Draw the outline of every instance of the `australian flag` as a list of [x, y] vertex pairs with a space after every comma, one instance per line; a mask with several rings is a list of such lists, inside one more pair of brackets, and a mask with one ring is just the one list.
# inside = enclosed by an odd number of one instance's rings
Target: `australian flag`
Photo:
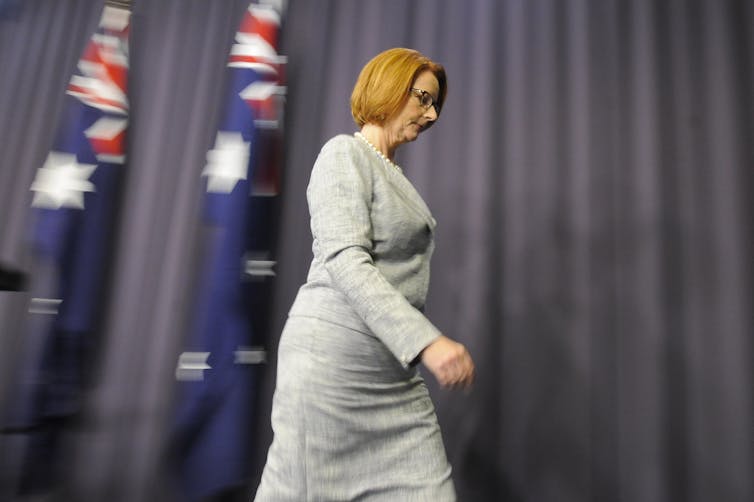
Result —
[[249, 478], [257, 395], [266, 355], [265, 344], [271, 287], [275, 271], [274, 251], [282, 128], [283, 76], [283, 58], [277, 54], [277, 39], [281, 20], [279, 10], [271, 5], [254, 3], [245, 11], [229, 57], [227, 87], [223, 109], [213, 146], [209, 149], [202, 175], [206, 180], [202, 229], [202, 264], [197, 281], [197, 295], [185, 352], [179, 355], [176, 374], [181, 392], [171, 450], [177, 467], [184, 499], [205, 499], [246, 489]]
[[90, 39], [68, 85], [60, 124], [51, 150], [31, 185], [33, 214], [30, 248], [33, 261], [28, 329], [25, 334], [26, 352], [10, 415], [5, 419], [4, 431], [23, 434], [25, 438], [19, 486], [22, 493], [46, 490], [57, 482], [60, 464], [60, 441], [66, 425], [80, 413], [87, 371], [97, 341], [96, 332], [101, 310], [109, 244], [112, 240], [118, 182], [125, 160], [125, 140], [128, 118], [127, 94], [129, 11], [105, 5], [98, 29]]

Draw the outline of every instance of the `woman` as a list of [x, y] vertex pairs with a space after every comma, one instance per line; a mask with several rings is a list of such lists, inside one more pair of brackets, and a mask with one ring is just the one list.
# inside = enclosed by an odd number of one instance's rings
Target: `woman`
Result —
[[256, 497], [257, 501], [411, 500], [441, 502], [456, 498], [434, 408], [416, 365], [420, 360], [444, 387], [466, 387], [473, 382], [474, 366], [466, 348], [441, 334], [422, 313], [427, 291], [435, 222], [422, 199], [393, 160], [398, 146], [414, 140], [438, 119], [446, 94], [445, 69], [416, 51], [395, 47], [376, 56], [362, 70], [351, 96], [352, 115], [361, 130], [353, 135], [338, 135], [324, 145], [313, 167], [307, 193], [313, 238], [313, 259], [306, 283], [300, 289], [280, 339], [277, 380], [272, 413], [274, 438]]

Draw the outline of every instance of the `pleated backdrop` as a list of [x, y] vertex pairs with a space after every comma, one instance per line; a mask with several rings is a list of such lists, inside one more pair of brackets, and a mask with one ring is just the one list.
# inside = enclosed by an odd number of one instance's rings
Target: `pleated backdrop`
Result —
[[[744, 0], [381, 0], [289, 0], [284, 20], [280, 52], [288, 56], [285, 154], [272, 329], [268, 336], [269, 360], [249, 484], [231, 493], [234, 501], [252, 497], [270, 438], [269, 415], [278, 334], [311, 257], [305, 194], [309, 171], [322, 143], [334, 134], [355, 131], [347, 103], [359, 69], [376, 53], [393, 46], [413, 47], [446, 65], [450, 93], [438, 124], [416, 142], [399, 149], [398, 161], [432, 209], [439, 225], [427, 314], [445, 334], [467, 344], [477, 364], [478, 382], [469, 393], [448, 392], [431, 385], [460, 498], [465, 501], [741, 502], [754, 499], [754, 270], [752, 175], [754, 164], [754, 3]], [[83, 422], [67, 434], [66, 458], [70, 473], [57, 492], [61, 500], [98, 501], [178, 500], [165, 460], [166, 437], [176, 393], [175, 367], [185, 336], [194, 291], [203, 166], [217, 127], [226, 60], [245, 0], [133, 0], [128, 158], [110, 265], [100, 355]], [[102, 0], [6, 0], [0, 4], [0, 262], [25, 270], [31, 182], [50, 148], [69, 76], [101, 13]], [[0, 292], [0, 403], [8, 406], [28, 299], [24, 292]], [[12, 500], [13, 472], [1, 474], [0, 496]], [[13, 440], [0, 435], [0, 451]]]

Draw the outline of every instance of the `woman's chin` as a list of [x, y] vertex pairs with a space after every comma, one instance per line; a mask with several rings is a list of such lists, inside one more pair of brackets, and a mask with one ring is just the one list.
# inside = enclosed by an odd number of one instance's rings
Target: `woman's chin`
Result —
[[422, 131], [421, 127], [417, 125], [412, 125], [409, 129], [406, 135], [407, 141], [412, 141], [416, 140]]

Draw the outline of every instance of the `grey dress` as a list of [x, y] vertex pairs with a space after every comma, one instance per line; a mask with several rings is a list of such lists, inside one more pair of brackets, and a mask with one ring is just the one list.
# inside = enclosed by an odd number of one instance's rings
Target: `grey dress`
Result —
[[414, 365], [421, 350], [441, 334], [422, 313], [427, 292], [435, 222], [421, 197], [401, 172], [386, 163], [360, 138], [340, 134], [324, 145], [313, 168], [307, 192], [313, 238], [313, 259], [306, 283], [300, 289], [280, 339], [276, 388], [272, 412], [273, 440], [255, 500], [260, 501], [453, 501], [456, 497], [434, 408], [423, 380]]

